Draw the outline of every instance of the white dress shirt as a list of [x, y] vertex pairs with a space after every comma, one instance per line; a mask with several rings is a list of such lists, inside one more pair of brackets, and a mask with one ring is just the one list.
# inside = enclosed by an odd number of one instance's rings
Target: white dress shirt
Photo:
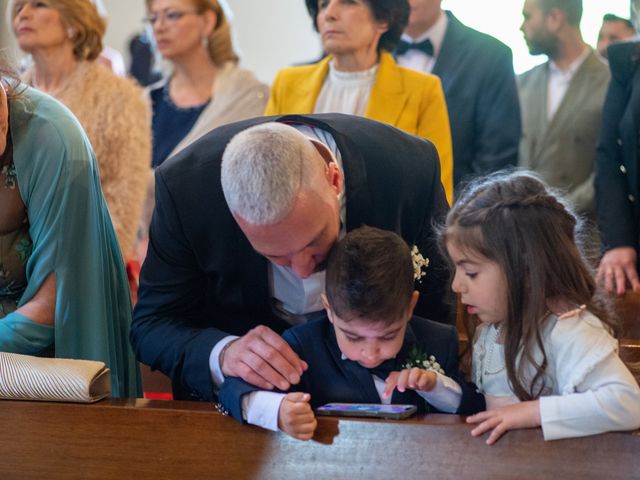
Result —
[[585, 46], [584, 51], [564, 70], [559, 68], [555, 62], [549, 60], [549, 72], [547, 102], [547, 120], [550, 121], [552, 119], [560, 105], [567, 91], [572, 79], [579, 68], [589, 55], [590, 49]]
[[434, 54], [430, 56], [419, 50], [415, 49], [409, 49], [406, 53], [397, 56], [397, 63], [401, 66], [427, 73], [431, 73], [436, 62], [437, 58], [442, 46], [448, 23], [448, 16], [441, 10], [440, 15], [434, 25], [418, 37], [414, 39], [408, 35], [403, 33], [400, 39], [412, 43], [419, 43], [427, 39], [432, 42]]

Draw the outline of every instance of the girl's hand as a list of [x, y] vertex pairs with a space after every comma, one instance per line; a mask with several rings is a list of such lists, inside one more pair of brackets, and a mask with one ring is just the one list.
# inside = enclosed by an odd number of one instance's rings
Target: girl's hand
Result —
[[388, 398], [396, 387], [401, 393], [408, 389], [423, 391], [429, 391], [433, 389], [437, 382], [437, 375], [434, 371], [421, 369], [415, 367], [410, 369], [405, 369], [399, 372], [392, 372], [387, 378], [385, 384], [385, 389], [383, 393], [383, 398]]
[[488, 431], [492, 430], [486, 442], [489, 446], [493, 444], [506, 432], [513, 429], [528, 428], [534, 428], [541, 425], [539, 400], [527, 401], [498, 408], [493, 410], [489, 410], [470, 416], [466, 419], [467, 423], [480, 424], [471, 431], [472, 436], [479, 436]]
[[309, 393], [295, 392], [286, 395], [282, 401], [279, 409], [278, 418], [278, 428], [295, 438], [306, 441], [312, 438], [317, 426], [317, 422], [312, 409], [309, 403], [310, 397]]

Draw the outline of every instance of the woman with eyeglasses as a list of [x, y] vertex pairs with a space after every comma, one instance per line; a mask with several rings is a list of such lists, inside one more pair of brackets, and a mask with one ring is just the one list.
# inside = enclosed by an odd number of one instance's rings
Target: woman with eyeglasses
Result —
[[151, 142], [150, 110], [141, 88], [132, 81], [118, 76], [95, 60], [102, 50], [102, 40], [106, 26], [91, 0], [12, 0], [10, 7], [13, 30], [20, 48], [31, 56], [32, 64], [23, 75], [23, 81], [61, 101], [74, 113], [87, 135], [97, 157], [104, 194], [124, 257], [129, 258], [132, 254], [135, 237], [150, 174]]
[[286, 68], [278, 73], [271, 90], [271, 97], [264, 115], [297, 113], [301, 114], [334, 112], [358, 115], [387, 123], [407, 132], [430, 140], [437, 148], [441, 164], [441, 178], [448, 200], [452, 200], [453, 184], [453, 170], [452, 147], [448, 113], [442, 88], [438, 77], [399, 67], [390, 52], [394, 50], [408, 21], [410, 10], [408, 0], [306, 0], [306, 6], [322, 41], [323, 49], [327, 56], [316, 64]]
[[233, 49], [229, 22], [219, 0], [146, 0], [148, 15], [146, 19], [152, 30], [157, 51], [171, 66], [167, 78], [150, 88], [153, 113], [153, 166], [157, 167], [166, 159], [215, 127], [262, 114], [268, 97], [268, 87], [260, 82], [252, 73], [237, 66], [238, 58]]

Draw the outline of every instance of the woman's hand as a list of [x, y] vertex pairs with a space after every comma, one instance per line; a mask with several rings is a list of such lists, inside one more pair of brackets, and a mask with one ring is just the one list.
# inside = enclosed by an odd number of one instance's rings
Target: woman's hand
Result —
[[619, 295], [623, 295], [628, 287], [635, 291], [640, 291], [640, 283], [637, 270], [636, 271], [637, 253], [633, 247], [618, 247], [607, 251], [603, 256], [599, 265], [596, 277], [599, 283], [604, 286], [607, 291]]
[[471, 416], [466, 419], [467, 423], [479, 424], [470, 432], [474, 436], [479, 436], [488, 431], [492, 430], [486, 442], [489, 446], [493, 444], [506, 432], [513, 429], [530, 428], [534, 428], [541, 425], [539, 400], [527, 401], [502, 407], [492, 410], [488, 410]]
[[416, 367], [409, 369], [405, 369], [399, 372], [392, 372], [387, 378], [385, 384], [385, 389], [383, 393], [383, 398], [388, 398], [396, 387], [398, 391], [403, 392], [407, 389], [422, 391], [431, 391], [435, 386], [437, 382], [437, 375], [434, 371], [422, 369]]
[[312, 438], [317, 426], [317, 421], [309, 403], [310, 397], [309, 393], [295, 392], [286, 395], [282, 401], [279, 409], [278, 418], [278, 428], [295, 438], [306, 441]]

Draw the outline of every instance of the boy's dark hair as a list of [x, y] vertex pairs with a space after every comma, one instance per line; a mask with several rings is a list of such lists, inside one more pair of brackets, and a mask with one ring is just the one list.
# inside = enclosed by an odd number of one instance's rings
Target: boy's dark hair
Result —
[[[388, 22], [388, 30], [382, 35], [379, 41], [378, 49], [384, 49], [390, 52], [394, 51], [408, 22], [410, 11], [408, 0], [366, 0], [365, 2], [371, 10], [376, 21]], [[318, 0], [305, 0], [308, 11], [313, 21], [314, 27], [318, 32], [317, 20], [318, 10]]]
[[326, 271], [326, 295], [329, 304], [334, 313], [344, 321], [367, 319], [388, 324], [395, 322], [404, 315], [410, 303], [414, 287], [414, 270], [410, 251], [405, 241], [394, 232], [364, 226], [350, 232], [334, 245], [329, 255]]

